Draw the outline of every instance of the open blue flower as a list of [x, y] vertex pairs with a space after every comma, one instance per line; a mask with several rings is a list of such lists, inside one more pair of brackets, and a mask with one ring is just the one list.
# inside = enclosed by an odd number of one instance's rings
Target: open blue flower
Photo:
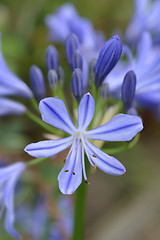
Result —
[[67, 194], [72, 194], [82, 182], [82, 170], [85, 181], [87, 181], [87, 178], [85, 168], [84, 152], [85, 152], [91, 165], [97, 167], [107, 173], [114, 175], [120, 175], [125, 172], [125, 168], [118, 160], [111, 156], [110, 156], [103, 152], [92, 143], [89, 140], [116, 141], [129, 141], [143, 128], [141, 119], [139, 117], [122, 114], [118, 114], [105, 124], [92, 130], [86, 131], [91, 122], [94, 115], [95, 107], [95, 102], [92, 96], [88, 93], [83, 96], [80, 102], [78, 110], [78, 128], [75, 127], [62, 100], [54, 98], [48, 98], [41, 100], [39, 108], [42, 115], [42, 120], [63, 131], [71, 135], [70, 136], [62, 139], [41, 141], [37, 143], [33, 143], [26, 146], [25, 151], [32, 156], [40, 158], [41, 157], [50, 157], [66, 149], [71, 146], [71, 147], [67, 156], [65, 164], [58, 177], [59, 187], [62, 193]]
[[18, 239], [22, 238], [21, 237], [16, 231], [13, 226], [15, 218], [14, 209], [14, 193], [16, 184], [18, 179], [22, 173], [25, 169], [25, 165], [23, 162], [20, 162], [16, 163], [6, 167], [0, 168], [0, 213], [0, 217], [1, 217], [5, 208], [6, 208], [5, 223], [5, 228], [7, 232], [8, 232], [14, 237]]
[[108, 83], [111, 94], [115, 96], [120, 97], [123, 80], [125, 76], [128, 71], [134, 71], [137, 79], [134, 100], [134, 104], [148, 109], [155, 110], [159, 107], [160, 99], [160, 47], [153, 44], [151, 36], [148, 32], [144, 32], [140, 39], [137, 46], [135, 58], [133, 57], [131, 52], [127, 48], [127, 53], [129, 61], [125, 62], [122, 60], [120, 60], [113, 70], [106, 78], [104, 82]]
[[47, 15], [45, 19], [45, 22], [49, 30], [49, 37], [53, 42], [57, 42], [64, 43], [67, 37], [72, 33], [74, 33], [77, 37], [79, 41], [82, 48], [84, 54], [87, 59], [91, 59], [96, 56], [97, 56], [99, 49], [103, 46], [104, 42], [104, 38], [102, 33], [98, 32], [95, 31], [93, 26], [91, 22], [87, 19], [79, 16], [74, 6], [70, 3], [66, 3], [60, 7], [52, 14]]
[[139, 40], [144, 32], [147, 31], [151, 32], [156, 38], [159, 37], [160, 31], [159, 17], [160, 7], [160, 1], [158, 0], [153, 1], [149, 0], [134, 0], [134, 10], [132, 18], [127, 28], [125, 36], [128, 43], [134, 46], [136, 46]]

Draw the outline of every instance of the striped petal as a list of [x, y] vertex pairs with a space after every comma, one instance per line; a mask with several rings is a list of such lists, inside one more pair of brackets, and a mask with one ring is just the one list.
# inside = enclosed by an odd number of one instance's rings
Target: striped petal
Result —
[[78, 109], [78, 128], [85, 129], [83, 130], [87, 129], [87, 128], [91, 122], [93, 118], [95, 109], [95, 102], [93, 98], [90, 94], [91, 93], [86, 93], [88, 94], [85, 94], [80, 102]]
[[108, 155], [102, 151], [90, 142], [87, 140], [84, 142], [86, 143], [85, 150], [90, 157], [90, 158], [94, 164], [94, 165], [100, 169], [104, 172], [113, 175], [120, 175], [124, 173], [125, 173], [125, 169], [123, 165], [115, 158], [111, 156]]
[[42, 120], [53, 126], [62, 130], [70, 134], [72, 134], [75, 129], [75, 127], [70, 117], [63, 101], [62, 100], [50, 97], [51, 98], [46, 98], [40, 101], [39, 108], [42, 116]]
[[139, 132], [143, 129], [142, 119], [136, 116], [133, 116], [125, 114], [117, 114], [117, 115], [113, 117], [110, 121], [103, 125], [99, 127], [89, 131], [86, 133], [87, 137], [87, 138], [92, 139], [107, 141], [129, 141]]
[[36, 143], [32, 143], [26, 146], [26, 148], [24, 150], [30, 155], [38, 158], [45, 157], [50, 157], [64, 150], [70, 146], [72, 146], [71, 145], [73, 141], [73, 137], [66, 137], [68, 138], [64, 138], [55, 140], [49, 140], [41, 141]]
[[82, 152], [81, 145], [80, 145], [77, 140], [77, 144], [76, 142], [73, 144], [71, 149], [67, 156], [66, 163], [62, 169], [58, 176], [59, 186], [60, 191], [64, 194], [72, 194], [78, 188], [82, 181]]

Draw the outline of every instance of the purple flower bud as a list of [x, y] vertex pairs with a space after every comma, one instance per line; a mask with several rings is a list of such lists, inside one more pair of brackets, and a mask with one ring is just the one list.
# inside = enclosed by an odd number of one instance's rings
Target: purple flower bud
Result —
[[77, 68], [73, 71], [71, 81], [72, 91], [77, 101], [78, 103], [84, 94], [85, 92], [85, 90], [83, 84], [83, 74], [81, 69]]
[[128, 71], [124, 78], [124, 80], [122, 86], [122, 100], [125, 108], [127, 109], [131, 107], [132, 105], [132, 103], [134, 98], [136, 86], [136, 76], [134, 72], [132, 71]]
[[45, 86], [43, 74], [40, 68], [35, 65], [32, 65], [30, 69], [30, 75], [31, 85], [36, 98], [39, 100], [43, 99], [45, 96], [46, 95]]
[[53, 90], [58, 84], [58, 76], [56, 71], [54, 70], [49, 70], [48, 75], [47, 75], [50, 88]]
[[70, 34], [67, 38], [65, 44], [66, 54], [68, 63], [71, 69], [73, 69], [72, 65], [73, 57], [73, 56], [75, 52], [78, 48], [79, 46], [79, 42], [77, 36], [73, 34]]
[[58, 72], [59, 64], [59, 55], [57, 49], [53, 46], [51, 45], [47, 48], [46, 53], [46, 63], [48, 71], [52, 69]]
[[72, 63], [73, 69], [80, 68], [82, 71], [83, 67], [83, 60], [82, 56], [78, 50], [76, 50], [73, 55]]
[[105, 78], [108, 74], [114, 67], [118, 61], [121, 55], [122, 51], [122, 44], [120, 38], [116, 35], [107, 41], [104, 46], [101, 50], [99, 54], [95, 68], [95, 83], [96, 87], [99, 87], [101, 85]]

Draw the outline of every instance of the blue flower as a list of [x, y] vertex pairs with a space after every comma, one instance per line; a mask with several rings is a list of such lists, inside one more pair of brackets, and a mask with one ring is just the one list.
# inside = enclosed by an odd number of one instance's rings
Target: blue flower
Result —
[[4, 210], [6, 207], [5, 222], [5, 228], [7, 232], [8, 232], [14, 237], [18, 239], [22, 238], [21, 237], [16, 231], [13, 226], [15, 218], [14, 209], [14, 193], [16, 184], [20, 176], [25, 169], [25, 165], [23, 162], [19, 162], [17, 163], [16, 163], [6, 167], [2, 167], [0, 170], [0, 181], [1, 179], [0, 188], [0, 201], [1, 207], [0, 212], [0, 216], [2, 216]]
[[117, 141], [129, 141], [143, 128], [141, 119], [139, 117], [122, 114], [118, 114], [105, 124], [92, 130], [86, 131], [93, 118], [95, 109], [95, 102], [92, 96], [89, 93], [85, 94], [80, 102], [78, 110], [78, 127], [76, 128], [72, 121], [62, 100], [54, 98], [48, 98], [41, 100], [39, 108], [42, 115], [42, 120], [67, 133], [71, 136], [55, 140], [48, 140], [30, 144], [26, 146], [25, 151], [32, 156], [40, 158], [43, 157], [50, 157], [66, 149], [71, 146], [71, 147], [67, 156], [65, 164], [58, 177], [60, 191], [64, 194], [72, 194], [82, 182], [82, 170], [85, 181], [87, 182], [87, 178], [85, 168], [84, 152], [85, 152], [91, 165], [97, 167], [107, 173], [114, 175], [120, 175], [125, 172], [125, 168], [118, 160], [111, 156], [110, 156], [103, 152], [88, 140]]
[[111, 94], [117, 97], [120, 97], [123, 80], [125, 76], [128, 71], [133, 71], [136, 75], [136, 86], [134, 100], [135, 105], [144, 107], [153, 110], [158, 108], [160, 101], [160, 80], [159, 82], [160, 76], [160, 47], [154, 46], [150, 35], [148, 32], [144, 32], [137, 46], [135, 58], [133, 57], [131, 52], [128, 51], [130, 50], [125, 48], [125, 50], [129, 60], [127, 63], [122, 60], [120, 60], [113, 70], [106, 78], [104, 82], [108, 83]]
[[53, 42], [57, 42], [64, 43], [69, 34], [74, 33], [77, 37], [80, 43], [84, 53], [87, 59], [92, 59], [96, 54], [97, 56], [97, 52], [103, 43], [103, 37], [101, 33], [97, 33], [94, 29], [92, 24], [88, 19], [80, 17], [77, 12], [73, 5], [70, 3], [66, 3], [55, 11], [54, 13], [46, 16], [45, 21], [46, 24], [49, 30], [49, 37]]
[[0, 96], [7, 96], [11, 95], [18, 96], [28, 99], [32, 98], [33, 96], [32, 92], [26, 84], [13, 73], [11, 71], [6, 64], [2, 54], [1, 47], [1, 35], [0, 37]]
[[159, 17], [160, 9], [160, 1], [158, 0], [154, 1], [148, 0], [134, 0], [134, 12], [131, 20], [127, 28], [125, 36], [128, 43], [134, 46], [136, 46], [139, 40], [144, 32], [147, 31], [151, 32], [155, 37], [159, 37], [160, 31]]

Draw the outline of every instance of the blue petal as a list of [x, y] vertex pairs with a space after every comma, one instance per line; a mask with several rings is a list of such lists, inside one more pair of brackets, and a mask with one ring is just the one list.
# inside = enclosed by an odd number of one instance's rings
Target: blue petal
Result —
[[9, 176], [9, 180], [8, 180], [4, 189], [4, 202], [6, 209], [5, 223], [5, 227], [6, 231], [7, 231], [14, 237], [18, 239], [22, 238], [21, 237], [16, 231], [13, 226], [15, 218], [14, 209], [14, 193], [16, 184], [19, 177], [21, 175], [25, 168], [26, 167], [24, 163], [23, 162], [19, 162], [19, 163], [14, 164], [11, 166], [14, 171], [13, 170], [12, 175]]
[[81, 146], [78, 142], [76, 148], [76, 143], [74, 143], [67, 157], [65, 166], [62, 169], [58, 176], [59, 186], [60, 191], [64, 194], [72, 194], [78, 187], [81, 184], [82, 180], [82, 151]]
[[14, 95], [23, 97], [29, 99], [33, 97], [32, 91], [29, 88], [24, 82], [11, 72], [7, 65], [6, 64], [1, 51], [1, 34], [0, 36], [0, 87], [0, 96], [9, 95]]
[[49, 140], [41, 141], [36, 143], [32, 143], [26, 146], [27, 147], [23, 150], [25, 151], [30, 155], [38, 158], [45, 157], [49, 157], [54, 155], [64, 150], [69, 147], [72, 143], [73, 141], [73, 137], [66, 137], [68, 138], [64, 138], [55, 140]]
[[86, 145], [85, 151], [87, 151], [90, 156], [93, 163], [100, 169], [106, 173], [113, 175], [120, 175], [124, 173], [125, 173], [125, 169], [123, 165], [115, 158], [111, 156], [108, 155], [102, 151], [90, 142], [87, 140], [85, 141]]
[[93, 118], [95, 109], [95, 102], [93, 98], [90, 94], [91, 93], [86, 93], [88, 94], [85, 94], [80, 102], [78, 109], [78, 128], [86, 130], [87, 128], [91, 122]]
[[26, 111], [26, 107], [20, 103], [9, 99], [1, 98], [0, 96], [0, 116], [9, 115], [13, 114], [16, 115], [22, 114]]
[[146, 32], [144, 32], [140, 39], [138, 43], [137, 52], [137, 60], [138, 64], [143, 64], [145, 59], [147, 59], [148, 55], [151, 50], [152, 46], [152, 39], [150, 33]]
[[42, 120], [53, 126], [62, 130], [70, 134], [72, 134], [75, 129], [75, 127], [70, 117], [63, 101], [62, 100], [50, 97], [51, 98], [46, 98], [40, 101], [39, 108], [42, 115]]
[[110, 121], [103, 125], [99, 127], [89, 131], [86, 133], [87, 137], [87, 138], [92, 139], [107, 141], [129, 141], [139, 132], [143, 129], [142, 119], [136, 116], [133, 116], [125, 114], [117, 114], [117, 115], [113, 117]]
[[[33, 97], [33, 93], [32, 92], [26, 84], [12, 73], [8, 72], [3, 72], [3, 69], [0, 68], [0, 96], [5, 96], [12, 95], [19, 96], [24, 98], [29, 99]], [[1, 65], [1, 61], [0, 59], [0, 63]]]

